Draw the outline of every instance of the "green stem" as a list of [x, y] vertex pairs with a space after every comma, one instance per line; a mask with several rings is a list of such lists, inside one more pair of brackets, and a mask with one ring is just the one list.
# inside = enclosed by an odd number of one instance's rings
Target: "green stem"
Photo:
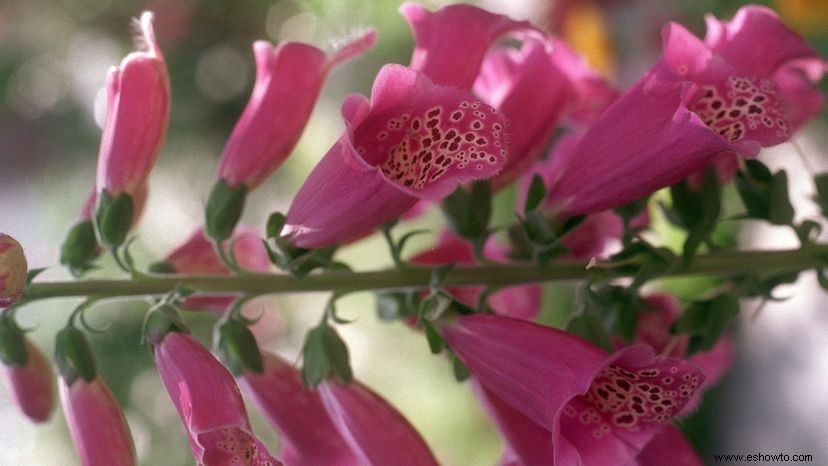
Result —
[[[94, 295], [102, 297], [162, 295], [178, 286], [207, 293], [240, 293], [261, 294], [332, 291], [345, 292], [415, 288], [427, 288], [434, 268], [412, 268], [359, 272], [333, 272], [307, 276], [299, 280], [287, 274], [251, 273], [239, 276], [193, 275], [174, 275], [133, 280], [92, 280], [60, 282], [32, 283], [26, 295], [28, 301], [53, 297]], [[693, 264], [677, 266], [669, 275], [674, 276], [709, 275], [732, 276], [751, 274], [775, 275], [828, 266], [828, 245], [810, 245], [800, 249], [769, 251], [737, 251], [695, 256]], [[455, 267], [446, 277], [444, 286], [485, 285], [499, 287], [538, 282], [567, 281], [588, 279], [599, 280], [621, 276], [618, 272], [594, 267], [587, 269], [587, 261], [554, 262], [542, 267], [529, 264], [487, 264]]]

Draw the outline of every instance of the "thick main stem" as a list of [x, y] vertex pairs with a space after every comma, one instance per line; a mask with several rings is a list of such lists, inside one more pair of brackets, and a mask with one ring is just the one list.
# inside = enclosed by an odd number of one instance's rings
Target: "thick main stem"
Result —
[[[347, 292], [371, 290], [385, 290], [427, 287], [434, 268], [403, 268], [390, 270], [359, 272], [334, 272], [308, 276], [300, 279], [284, 274], [245, 274], [233, 276], [201, 275], [175, 275], [144, 278], [137, 280], [93, 280], [62, 282], [32, 283], [26, 295], [28, 300], [56, 297], [93, 295], [103, 297], [161, 295], [179, 286], [206, 293], [246, 293], [257, 294], [329, 291]], [[751, 274], [781, 274], [828, 266], [828, 245], [812, 245], [801, 249], [770, 251], [738, 251], [697, 256], [691, 265], [678, 265], [669, 272], [667, 276], [711, 275], [732, 276]], [[480, 285], [505, 286], [537, 282], [566, 281], [588, 279], [604, 279], [621, 276], [620, 272], [604, 267], [587, 268], [586, 261], [554, 262], [544, 267], [528, 264], [517, 264], [460, 266], [450, 271], [444, 282], [444, 286]]]

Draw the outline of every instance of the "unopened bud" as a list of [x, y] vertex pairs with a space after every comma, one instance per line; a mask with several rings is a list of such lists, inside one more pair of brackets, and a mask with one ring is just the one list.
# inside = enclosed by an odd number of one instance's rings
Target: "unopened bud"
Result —
[[26, 280], [28, 267], [26, 259], [21, 245], [13, 238], [3, 233], [0, 233], [0, 308], [4, 308], [12, 305], [19, 299], [22, 294]]

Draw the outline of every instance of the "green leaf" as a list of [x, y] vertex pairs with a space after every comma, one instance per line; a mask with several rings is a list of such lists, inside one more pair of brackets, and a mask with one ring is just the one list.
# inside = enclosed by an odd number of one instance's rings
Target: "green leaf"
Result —
[[230, 237], [241, 215], [243, 210], [247, 192], [247, 188], [242, 184], [232, 189], [222, 178], [215, 185], [210, 195], [205, 211], [205, 230], [208, 236], [216, 242], [220, 242]]
[[68, 386], [71, 386], [79, 377], [88, 382], [90, 382], [95, 379], [97, 373], [92, 350], [84, 333], [72, 325], [69, 325], [56, 334], [55, 359], [59, 372]]
[[303, 364], [302, 371], [304, 384], [308, 387], [315, 387], [332, 374], [345, 383], [350, 383], [353, 378], [352, 371], [350, 366], [348, 349], [344, 342], [336, 331], [326, 323], [322, 324], [308, 332], [303, 349]]
[[547, 190], [542, 177], [537, 174], [535, 174], [532, 179], [529, 189], [527, 193], [526, 201], [524, 205], [524, 215], [528, 215], [531, 212], [536, 210], [540, 206], [542, 201], [547, 197]]
[[28, 354], [25, 343], [25, 334], [17, 325], [14, 321], [12, 316], [8, 312], [4, 312], [0, 317], [0, 360], [7, 366], [20, 368], [25, 367], [28, 361]]
[[471, 375], [469, 371], [461, 361], [454, 355], [452, 359], [453, 374], [458, 382], [462, 382], [468, 379]]
[[454, 192], [442, 201], [441, 207], [450, 229], [463, 238], [470, 240], [474, 240], [485, 236], [488, 231], [488, 225], [491, 215], [492, 208], [491, 203], [491, 191], [487, 182], [483, 181], [472, 182], [469, 192], [462, 186], [458, 187]]
[[611, 339], [605, 328], [602, 319], [590, 312], [585, 312], [571, 319], [567, 324], [566, 330], [587, 340], [609, 352], [614, 350]]
[[122, 245], [125, 241], [132, 224], [134, 206], [133, 201], [130, 195], [123, 192], [113, 199], [107, 191], [101, 191], [99, 194], [95, 217], [95, 227], [97, 232], [98, 238], [103, 245], [110, 249], [116, 248]]
[[148, 312], [143, 325], [142, 336], [142, 340], [153, 346], [160, 344], [168, 333], [173, 332], [182, 332], [186, 333], [187, 329], [181, 316], [176, 307], [166, 302], [160, 302], [151, 308]]
[[92, 220], [85, 220], [74, 225], [68, 234], [61, 247], [60, 263], [69, 268], [70, 272], [76, 277], [81, 275], [92, 267], [92, 262], [100, 255], [101, 250], [96, 239], [94, 225]]
[[746, 170], [737, 173], [736, 182], [737, 189], [748, 212], [748, 217], [765, 220], [777, 225], [790, 225], [793, 219], [794, 211], [788, 196], [787, 174], [782, 170], [774, 174], [763, 164], [756, 160], [748, 160], [746, 164]]
[[789, 225], [793, 222], [794, 216], [794, 209], [789, 199], [788, 190], [788, 184], [786, 172], [783, 169], [774, 174], [770, 192], [769, 216], [768, 219], [771, 223], [778, 225]]
[[737, 317], [740, 309], [738, 297], [728, 293], [720, 295], [712, 299], [692, 303], [681, 315], [674, 325], [675, 332], [686, 333], [691, 336], [690, 343], [688, 347], [688, 354], [710, 350], [715, 344], [728, 325]]
[[221, 359], [232, 373], [237, 376], [246, 371], [257, 373], [262, 373], [264, 369], [262, 357], [257, 343], [247, 324], [237, 319], [230, 319], [220, 325], [217, 329], [218, 342], [216, 346]]
[[278, 238], [284, 226], [286, 220], [285, 215], [280, 212], [273, 212], [268, 218], [266, 226], [266, 234], [267, 238]]
[[822, 212], [822, 215], [828, 217], [828, 173], [822, 173], [814, 177], [814, 181], [817, 193], [814, 199], [818, 204]]
[[431, 322], [424, 320], [423, 323], [425, 333], [430, 350], [432, 354], [439, 354], [443, 350], [445, 346], [445, 342], [442, 337], [435, 329]]

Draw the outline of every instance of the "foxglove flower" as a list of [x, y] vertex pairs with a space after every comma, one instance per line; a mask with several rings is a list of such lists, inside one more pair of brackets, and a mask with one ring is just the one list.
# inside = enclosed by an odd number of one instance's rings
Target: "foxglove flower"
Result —
[[155, 360], [162, 380], [173, 403], [178, 411], [188, 435], [193, 455], [199, 465], [219, 465], [230, 464], [270, 466], [281, 465], [279, 461], [272, 457], [264, 446], [253, 434], [238, 387], [229, 371], [206, 349], [188, 335], [173, 331], [152, 341]]
[[636, 458], [635, 462], [630, 464], [634, 466], [661, 466], [667, 464], [674, 466], [703, 466], [704, 463], [691, 445], [680, 431], [672, 426], [666, 426], [652, 438]]
[[298, 370], [275, 355], [262, 352], [264, 371], [260, 374], [250, 371], [244, 371], [239, 379], [240, 385], [256, 406], [278, 430], [280, 434], [280, 456], [287, 465], [328, 466], [356, 466], [360, 463], [348, 444], [344, 441], [328, 416], [317, 391], [309, 390], [304, 387]]
[[360, 383], [355, 381], [347, 386], [329, 378], [318, 387], [319, 394], [326, 409], [338, 431], [350, 446], [359, 459], [359, 464], [377, 466], [392, 464], [402, 466], [420, 466], [437, 465], [436, 460], [423, 439], [403, 416], [386, 401]]
[[99, 376], [90, 381], [79, 378], [70, 384], [62, 377], [60, 385], [60, 394], [67, 423], [82, 465], [87, 466], [109, 465], [116, 466], [135, 466], [137, 462], [131, 435], [122, 411], [112, 393]]
[[144, 184], [157, 158], [167, 130], [170, 94], [166, 65], [156, 42], [152, 24], [153, 14], [146, 11], [139, 20], [141, 49], [128, 55], [119, 66], [110, 68], [107, 78], [107, 110], [98, 158], [96, 224], [101, 241], [108, 247], [119, 246], [124, 240], [137, 206], [136, 195]]
[[[568, 152], [552, 155], [557, 168], [555, 181], [550, 187], [550, 196], [562, 216], [592, 213], [628, 203], [703, 170], [718, 159], [736, 154], [753, 158], [761, 147], [778, 144], [788, 139], [791, 133], [821, 109], [821, 95], [810, 86], [821, 78], [826, 65], [804, 41], [780, 22], [772, 11], [758, 7], [744, 7], [729, 24], [708, 19], [708, 34], [704, 43], [677, 24], [669, 24], [663, 29], [664, 51], [662, 58], [647, 75], [619, 98]], [[759, 42], [767, 43], [769, 47], [755, 47]]]
[[371, 101], [360, 95], [351, 95], [344, 102], [342, 111], [346, 124], [346, 132], [317, 165], [294, 198], [287, 215], [282, 235], [293, 246], [304, 248], [319, 248], [356, 239], [405, 212], [420, 199], [438, 200], [450, 194], [460, 182], [487, 178], [497, 173], [505, 161], [507, 153], [503, 118], [498, 112], [460, 89], [435, 84], [423, 74], [398, 65], [386, 65], [380, 71], [374, 83]]
[[224, 149], [218, 171], [219, 180], [212, 191], [206, 210], [206, 223], [208, 236], [219, 242], [230, 235], [241, 214], [246, 194], [256, 187], [281, 166], [290, 154], [301, 136], [328, 73], [336, 65], [363, 52], [374, 45], [375, 32], [369, 31], [356, 38], [330, 57], [321, 50], [306, 44], [293, 42], [281, 44], [275, 48], [269, 42], [259, 41], [253, 44], [257, 70], [255, 86], [247, 106], [235, 127]]
[[[20, 333], [20, 338], [23, 343], [23, 358], [19, 361], [7, 361], [3, 357], [4, 378], [5, 384], [12, 398], [26, 416], [33, 421], [38, 423], [45, 422], [49, 417], [55, 405], [54, 377], [52, 367], [42, 352]], [[3, 328], [0, 337], [0, 345], [6, 346], [9, 330], [13, 332], [19, 329], [9, 329]], [[7, 357], [7, 350], [0, 354]], [[0, 327], [6, 324], [0, 322]]]
[[494, 189], [506, 187], [533, 163], [547, 145], [551, 136], [565, 112], [571, 112], [577, 118], [586, 119], [599, 108], [608, 105], [615, 91], [586, 66], [584, 59], [571, 50], [561, 41], [524, 34], [520, 49], [503, 47], [494, 48], [487, 55], [473, 89], [476, 94], [503, 114], [507, 121], [506, 130], [510, 135], [510, 155], [502, 171], [489, 182]]
[[[494, 312], [500, 315], [530, 320], [534, 318], [540, 310], [542, 289], [536, 285], [527, 285], [506, 288], [498, 291], [488, 296], [487, 303]], [[474, 264], [475, 261], [471, 244], [450, 232], [446, 231], [441, 234], [437, 245], [416, 255], [409, 260], [410, 264], [423, 265]], [[449, 293], [462, 303], [473, 308], [477, 306], [483, 287], [472, 286], [447, 289]], [[507, 251], [492, 241], [488, 241], [484, 251], [488, 258], [496, 260], [507, 260]]]
[[[181, 245], [170, 253], [163, 262], [155, 263], [150, 270], [157, 272], [168, 273], [228, 275], [232, 273], [217, 255], [213, 245], [206, 236], [203, 228], [199, 228]], [[234, 234], [229, 240], [233, 248], [233, 255], [241, 269], [257, 272], [267, 272], [270, 268], [270, 262], [261, 240], [257, 232], [249, 227], [242, 226], [237, 228]], [[189, 309], [202, 309], [218, 311], [223, 311], [236, 298], [232, 296], [201, 296], [196, 295], [188, 297], [181, 303], [182, 307]]]
[[500, 37], [512, 31], [535, 29], [530, 23], [523, 21], [515, 21], [503, 15], [498, 15], [470, 5], [448, 5], [435, 12], [430, 12], [417, 3], [404, 3], [399, 9], [411, 28], [416, 42], [409, 67], [421, 72], [438, 84], [454, 86], [466, 90], [471, 88], [477, 76], [487, 50]]
[[643, 345], [630, 346], [610, 354], [571, 334], [521, 320], [493, 315], [476, 314], [457, 318], [454, 322], [444, 325], [441, 331], [448, 344], [485, 390], [496, 397], [495, 404], [505, 408], [509, 417], [519, 414], [527, 421], [516, 425], [525, 427], [527, 437], [523, 441], [509, 444], [513, 451], [525, 464], [593, 465], [624, 464], [634, 459], [647, 444], [690, 400], [705, 377], [697, 367], [680, 359], [657, 356], [650, 347]]
[[23, 292], [28, 271], [28, 265], [22, 247], [19, 242], [10, 236], [4, 233], [0, 233], [0, 308], [4, 308], [12, 305], [20, 298]]
[[372, 31], [362, 35], [329, 57], [322, 50], [306, 44], [293, 42], [280, 44], [276, 47], [265, 41], [258, 41], [253, 44], [257, 72], [255, 85], [247, 106], [236, 124], [223, 152], [218, 172], [218, 177], [233, 189], [243, 184], [248, 191], [254, 189], [284, 162], [298, 141], [307, 122], [327, 75], [334, 66], [362, 53], [374, 44], [376, 34]]

